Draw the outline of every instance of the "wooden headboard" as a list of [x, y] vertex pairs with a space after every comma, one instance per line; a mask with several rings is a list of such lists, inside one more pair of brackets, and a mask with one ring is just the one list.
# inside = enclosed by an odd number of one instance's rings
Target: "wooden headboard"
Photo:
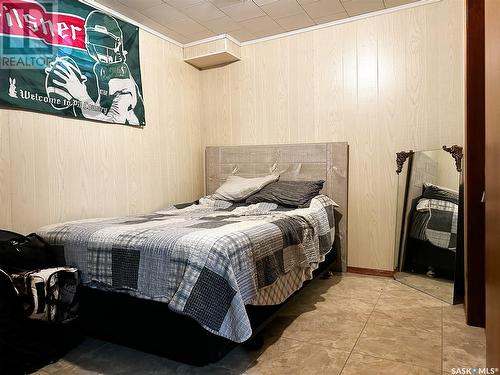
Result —
[[224, 182], [229, 175], [238, 175], [244, 177], [253, 177], [262, 176], [275, 172], [279, 172], [281, 181], [314, 180], [324, 179], [325, 183], [322, 192], [334, 200], [339, 206], [336, 210], [336, 231], [335, 246], [337, 259], [334, 270], [345, 272], [347, 267], [348, 198], [348, 144], [344, 142], [335, 142], [333, 143], [323, 143], [263, 145], [227, 146], [211, 146], [206, 148], [205, 153], [206, 193], [211, 194]]

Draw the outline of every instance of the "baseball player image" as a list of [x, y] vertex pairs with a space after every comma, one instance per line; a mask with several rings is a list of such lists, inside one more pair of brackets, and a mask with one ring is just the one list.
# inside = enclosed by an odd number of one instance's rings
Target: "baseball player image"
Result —
[[137, 114], [144, 111], [143, 98], [126, 62], [127, 51], [124, 50], [122, 31], [117, 21], [112, 17], [99, 11], [92, 11], [85, 20], [85, 44], [88, 54], [95, 62], [93, 70], [97, 84], [97, 99], [93, 100], [89, 94], [87, 86], [87, 78], [83, 75], [73, 59], [67, 57], [57, 58], [46, 70], [47, 76], [46, 87], [48, 95], [58, 95], [63, 98], [67, 104], [67, 108], [77, 101], [84, 117], [91, 120], [133, 125], [141, 125]]

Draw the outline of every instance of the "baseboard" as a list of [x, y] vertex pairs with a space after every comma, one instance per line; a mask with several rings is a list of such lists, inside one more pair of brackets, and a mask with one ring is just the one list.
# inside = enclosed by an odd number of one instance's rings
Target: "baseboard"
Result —
[[363, 268], [355, 267], [351, 267], [347, 266], [347, 272], [369, 275], [373, 276], [392, 277], [393, 277], [394, 273], [394, 271], [383, 270], [375, 269]]

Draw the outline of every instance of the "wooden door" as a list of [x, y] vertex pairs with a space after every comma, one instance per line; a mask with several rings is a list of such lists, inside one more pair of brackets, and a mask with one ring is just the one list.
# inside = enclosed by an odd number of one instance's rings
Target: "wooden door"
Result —
[[487, 367], [500, 367], [500, 21], [500, 0], [486, 0], [485, 5], [485, 70], [486, 84], [485, 88], [486, 120], [486, 259], [486, 325], [487, 347]]

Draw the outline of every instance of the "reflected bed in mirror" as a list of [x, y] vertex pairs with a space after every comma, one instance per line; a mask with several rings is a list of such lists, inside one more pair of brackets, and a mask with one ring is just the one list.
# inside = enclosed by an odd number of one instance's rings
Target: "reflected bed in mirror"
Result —
[[451, 304], [456, 303], [460, 300], [461, 288], [456, 281], [463, 277], [463, 236], [460, 192], [461, 178], [461, 146], [436, 150], [398, 153], [397, 157], [399, 178], [398, 182], [397, 213], [397, 224], [395, 240], [395, 279], [405, 284]]

